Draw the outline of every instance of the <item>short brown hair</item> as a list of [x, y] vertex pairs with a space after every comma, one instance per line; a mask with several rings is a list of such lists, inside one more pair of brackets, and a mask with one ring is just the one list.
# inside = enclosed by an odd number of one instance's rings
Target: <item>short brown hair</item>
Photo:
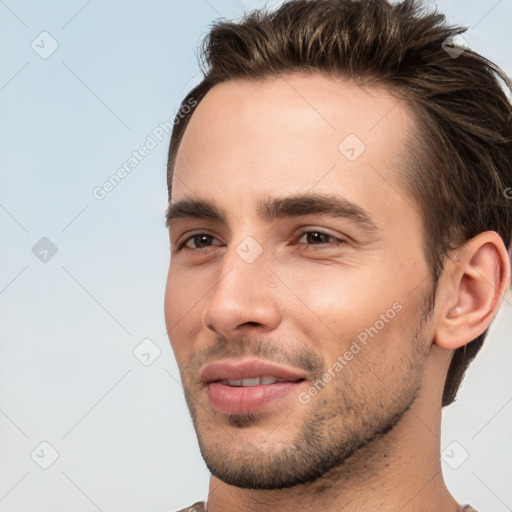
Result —
[[[512, 201], [508, 200], [506, 191], [512, 191], [512, 107], [502, 86], [511, 87], [509, 79], [496, 65], [468, 48], [455, 48], [455, 54], [448, 45], [454, 36], [465, 32], [466, 28], [448, 25], [444, 16], [436, 12], [425, 12], [415, 0], [406, 0], [393, 6], [385, 0], [289, 0], [274, 12], [253, 11], [238, 22], [221, 21], [215, 24], [205, 39], [203, 49], [203, 81], [185, 97], [178, 112], [170, 143], [168, 165], [168, 189], [170, 201], [174, 165], [180, 142], [196, 106], [214, 85], [236, 78], [258, 78], [296, 72], [316, 72], [348, 78], [359, 83], [383, 85], [408, 102], [416, 113], [418, 134], [410, 149], [412, 165], [404, 169], [404, 182], [415, 199], [422, 214], [424, 226], [425, 253], [432, 272], [434, 292], [447, 254], [482, 231], [496, 231], [509, 249], [512, 232]], [[487, 331], [467, 345], [455, 351], [448, 372], [442, 399], [443, 406], [453, 402], [467, 367], [482, 345]]]

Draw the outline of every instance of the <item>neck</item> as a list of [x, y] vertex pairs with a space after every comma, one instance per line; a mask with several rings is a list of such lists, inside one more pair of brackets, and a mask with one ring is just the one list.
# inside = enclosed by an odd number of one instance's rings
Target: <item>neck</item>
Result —
[[[376, 438], [360, 449], [342, 464], [314, 482], [286, 489], [272, 490], [249, 490], [230, 486], [215, 477], [211, 477], [208, 501], [208, 512], [237, 512], [241, 510], [249, 512], [300, 512], [320, 509], [324, 512], [395, 512], [399, 510], [421, 512], [441, 511], [446, 512], [458, 512], [460, 508], [447, 489], [443, 480], [439, 455], [441, 411], [440, 396], [420, 392], [413, 404], [391, 431]], [[429, 382], [431, 378], [442, 378], [435, 366], [428, 366], [425, 382]]]

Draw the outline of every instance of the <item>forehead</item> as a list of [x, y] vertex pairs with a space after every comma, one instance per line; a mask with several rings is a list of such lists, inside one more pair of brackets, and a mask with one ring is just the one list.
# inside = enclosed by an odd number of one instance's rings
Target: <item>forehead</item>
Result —
[[[408, 136], [414, 129], [414, 119], [407, 103], [394, 96], [384, 87], [362, 87], [343, 78], [332, 78], [318, 74], [292, 74], [255, 80], [235, 79], [217, 85], [210, 90], [195, 111], [184, 134], [177, 156], [173, 180], [173, 201], [186, 197], [214, 198], [233, 201], [233, 206], [247, 206], [253, 197], [271, 197], [284, 194], [312, 192], [345, 194], [370, 205], [384, 192], [390, 200], [394, 188], [400, 187], [398, 168], [404, 163]], [[402, 202], [404, 193], [394, 192], [397, 203]]]

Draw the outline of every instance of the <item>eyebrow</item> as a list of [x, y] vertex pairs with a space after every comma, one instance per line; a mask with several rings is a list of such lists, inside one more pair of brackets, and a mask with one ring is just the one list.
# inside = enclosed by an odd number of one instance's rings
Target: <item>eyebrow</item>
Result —
[[[379, 231], [370, 214], [358, 205], [340, 196], [333, 195], [307, 193], [278, 198], [268, 198], [259, 202], [257, 210], [259, 217], [269, 221], [282, 218], [317, 214], [321, 214], [336, 218], [344, 218], [356, 222], [370, 231]], [[226, 213], [219, 209], [212, 202], [205, 200], [183, 199], [170, 204], [166, 213], [166, 225], [177, 219], [206, 219], [226, 223]]]

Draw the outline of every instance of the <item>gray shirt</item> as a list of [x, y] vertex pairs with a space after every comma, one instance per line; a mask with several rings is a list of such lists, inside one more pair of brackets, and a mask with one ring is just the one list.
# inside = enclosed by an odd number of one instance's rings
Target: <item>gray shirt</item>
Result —
[[[198, 502], [194, 504], [187, 508], [182, 509], [176, 512], [206, 512], [205, 503], [206, 502]], [[469, 505], [468, 505], [461, 507], [460, 512], [477, 512], [476, 510]]]

